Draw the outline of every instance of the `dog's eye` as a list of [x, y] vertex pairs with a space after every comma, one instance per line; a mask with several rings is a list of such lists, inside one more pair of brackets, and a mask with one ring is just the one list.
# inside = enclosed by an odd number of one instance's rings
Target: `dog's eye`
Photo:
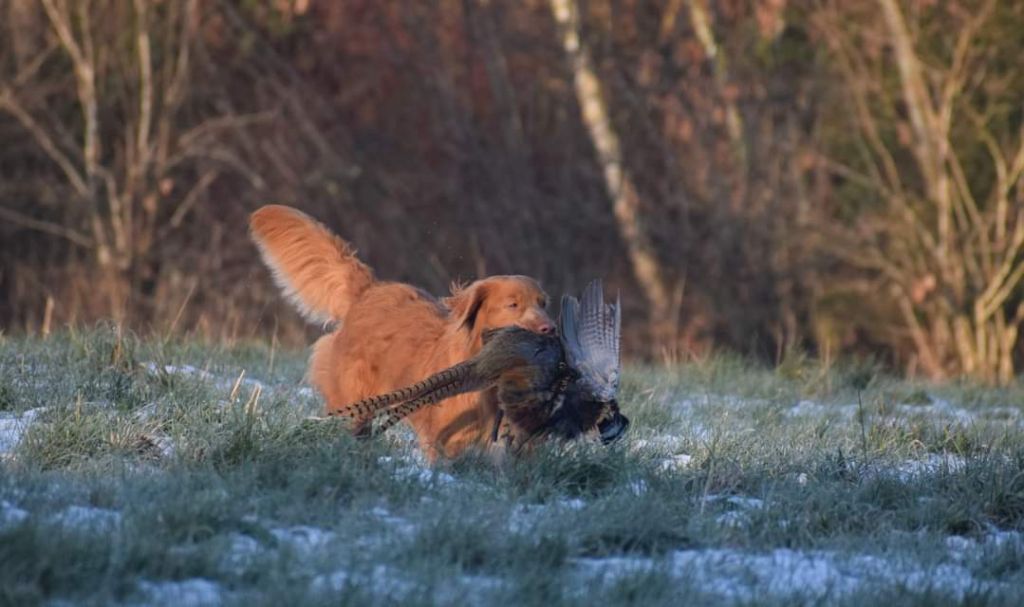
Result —
[[511, 309], [515, 309], [518, 308], [518, 302], [513, 301], [507, 304], [507, 308]]

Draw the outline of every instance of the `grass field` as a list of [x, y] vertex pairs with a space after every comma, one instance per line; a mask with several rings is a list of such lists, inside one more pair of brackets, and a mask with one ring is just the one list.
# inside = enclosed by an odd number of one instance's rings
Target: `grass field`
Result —
[[489, 604], [758, 604], [917, 604], [1024, 605], [1024, 388], [993, 390], [967, 385], [927, 386], [886, 379], [864, 366], [828, 370], [796, 358], [769, 372], [725, 356], [674, 368], [632, 368], [625, 374], [622, 409], [634, 422], [624, 442], [609, 448], [586, 444], [549, 448], [499, 469], [482, 459], [467, 458], [431, 470], [418, 459], [405, 429], [366, 443], [351, 440], [338, 422], [307, 419], [319, 411], [317, 396], [302, 382], [305, 354], [250, 347], [225, 349], [178, 342], [146, 341], [102, 329], [41, 340], [0, 339], [0, 604], [96, 605]]

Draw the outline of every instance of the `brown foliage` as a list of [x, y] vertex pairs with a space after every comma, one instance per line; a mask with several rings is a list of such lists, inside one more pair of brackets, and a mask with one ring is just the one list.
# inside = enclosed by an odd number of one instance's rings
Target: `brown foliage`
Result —
[[[963, 373], [1003, 382], [1021, 363], [1022, 256], [1019, 246], [1021, 107], [1019, 4], [983, 1], [846, 3], [763, 0], [717, 2], [578, 0], [579, 28], [618, 148], [618, 161], [633, 183], [636, 230], [625, 230], [607, 179], [608, 161], [581, 109], [574, 69], [548, 1], [465, 0], [453, 3], [353, 0], [276, 2], [97, 0], [0, 0], [0, 240], [0, 322], [9, 330], [38, 330], [49, 308], [53, 325], [113, 316], [142, 329], [198, 331], [220, 339], [264, 335], [301, 341], [306, 330], [278, 300], [245, 235], [245, 215], [266, 202], [294, 203], [348, 239], [381, 277], [414, 282], [441, 293], [452, 278], [511, 272], [537, 276], [554, 295], [600, 275], [624, 293], [627, 350], [635, 354], [681, 357], [718, 344], [776, 360], [788, 348], [870, 352], [897, 365], [939, 376]], [[660, 289], [644, 288], [633, 237], [645, 239]], [[645, 321], [660, 315], [654, 342]]]

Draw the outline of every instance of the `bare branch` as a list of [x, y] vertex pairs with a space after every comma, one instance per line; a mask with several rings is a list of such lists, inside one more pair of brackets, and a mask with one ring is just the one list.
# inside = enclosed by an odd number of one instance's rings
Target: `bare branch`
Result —
[[92, 241], [86, 236], [70, 228], [51, 222], [34, 218], [23, 214], [17, 211], [0, 206], [0, 218], [23, 227], [63, 238], [74, 244], [88, 249], [92, 247]]
[[0, 108], [8, 112], [31, 134], [42, 149], [64, 173], [72, 187], [79, 196], [85, 198], [90, 195], [90, 190], [84, 177], [75, 166], [74, 162], [64, 154], [46, 131], [25, 109], [14, 96], [13, 92], [5, 87], [0, 89]]
[[82, 27], [86, 51], [81, 48], [72, 31], [70, 12], [62, 0], [41, 0], [45, 11], [62, 44], [72, 61], [77, 84], [79, 101], [82, 107], [85, 126], [82, 145], [85, 164], [85, 178], [91, 198], [93, 191], [99, 152], [98, 132], [99, 128], [98, 109], [95, 85], [95, 73], [91, 51], [91, 39], [88, 32], [90, 26], [88, 9], [82, 10], [80, 16], [83, 22]]
[[195, 186], [191, 188], [189, 192], [175, 210], [168, 222], [169, 227], [176, 229], [180, 226], [184, 218], [201, 196], [216, 179], [221, 174], [216, 170], [211, 170], [204, 173]]
[[929, 93], [921, 72], [920, 62], [913, 47], [913, 39], [901, 12], [895, 0], [878, 0], [887, 27], [893, 44], [897, 67], [900, 73], [904, 100], [915, 136], [912, 147], [932, 202], [938, 206], [937, 212], [938, 244], [936, 251], [940, 267], [944, 273], [948, 272], [946, 256], [951, 243], [951, 208], [948, 189], [948, 178], [941, 169], [942, 161], [946, 156], [948, 145], [948, 129], [943, 131], [931, 102]]
[[1024, 260], [1017, 261], [1017, 257], [1024, 247], [1024, 229], [1020, 228], [1024, 220], [1024, 210], [1018, 216], [1018, 225], [1015, 231], [1014, 240], [1010, 244], [1002, 262], [994, 277], [990, 280], [987, 288], [978, 298], [975, 305], [977, 314], [986, 318], [1003, 304], [1024, 276]]

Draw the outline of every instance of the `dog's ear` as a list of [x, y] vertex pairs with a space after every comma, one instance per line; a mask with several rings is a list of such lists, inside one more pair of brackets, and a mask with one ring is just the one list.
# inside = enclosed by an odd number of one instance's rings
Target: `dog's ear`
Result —
[[465, 287], [454, 289], [452, 295], [444, 300], [445, 305], [450, 309], [451, 316], [456, 320], [457, 325], [461, 328], [473, 329], [475, 325], [479, 311], [487, 295], [487, 285], [480, 280]]

